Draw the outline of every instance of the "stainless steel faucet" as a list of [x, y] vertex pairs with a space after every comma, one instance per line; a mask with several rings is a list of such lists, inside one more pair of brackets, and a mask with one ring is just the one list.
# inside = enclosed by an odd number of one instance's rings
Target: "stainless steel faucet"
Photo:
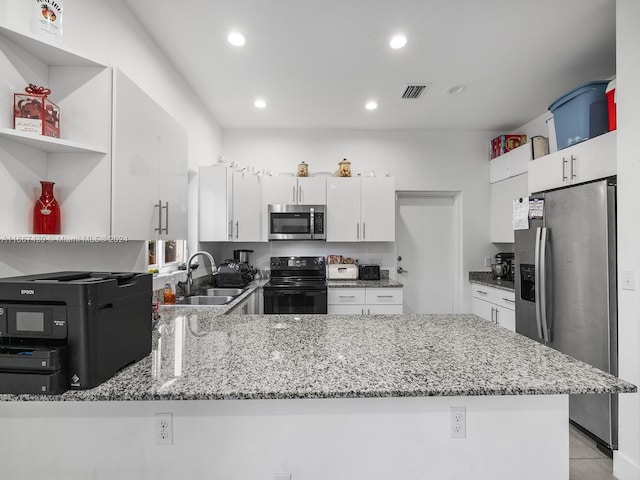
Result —
[[211, 271], [213, 275], [216, 267], [214, 258], [211, 254], [205, 251], [197, 251], [190, 256], [187, 262], [187, 277], [185, 291], [186, 296], [192, 295], [191, 294], [193, 284], [192, 271], [192, 262], [194, 258], [201, 255], [205, 257], [209, 260], [211, 267]]

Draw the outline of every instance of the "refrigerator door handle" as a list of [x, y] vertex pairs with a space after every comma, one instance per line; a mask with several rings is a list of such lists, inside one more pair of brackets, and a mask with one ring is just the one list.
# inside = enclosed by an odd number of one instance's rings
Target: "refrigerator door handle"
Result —
[[548, 327], [547, 316], [546, 281], [547, 276], [546, 273], [547, 268], [546, 261], [546, 247], [548, 236], [548, 228], [543, 226], [541, 230], [540, 247], [540, 264], [541, 268], [540, 277], [541, 284], [540, 285], [540, 308], [542, 332], [544, 341], [548, 343], [550, 341]]
[[536, 227], [534, 257], [534, 279], [535, 309], [536, 321], [538, 337], [543, 340], [544, 339], [541, 321], [541, 302], [542, 298], [540, 294], [540, 290], [541, 282], [540, 278], [541, 268], [540, 262], [541, 234], [542, 228]]

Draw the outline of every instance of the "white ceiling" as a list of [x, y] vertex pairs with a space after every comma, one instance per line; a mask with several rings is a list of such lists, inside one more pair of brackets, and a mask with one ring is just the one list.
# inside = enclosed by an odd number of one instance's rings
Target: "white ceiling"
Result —
[[[450, 129], [512, 130], [543, 114], [556, 98], [587, 81], [606, 79], [615, 74], [615, 0], [179, 0], [124, 0], [172, 63], [180, 70], [223, 128]], [[432, 85], [417, 101], [400, 99], [407, 84], [426, 82]], [[241, 30], [248, 38], [245, 47], [232, 47], [225, 39], [231, 29]], [[403, 50], [391, 50], [387, 43], [395, 32], [404, 32], [410, 40]], [[461, 83], [467, 86], [466, 92], [453, 97], [446, 90]], [[258, 96], [269, 102], [267, 108], [259, 111], [252, 104]], [[363, 104], [373, 98], [380, 104], [377, 110], [366, 111]]]

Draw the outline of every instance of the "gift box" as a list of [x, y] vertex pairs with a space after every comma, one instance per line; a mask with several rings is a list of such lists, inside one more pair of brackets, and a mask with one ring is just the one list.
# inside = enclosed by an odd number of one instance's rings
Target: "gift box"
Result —
[[47, 98], [51, 91], [43, 87], [37, 87], [34, 85], [30, 85], [25, 90], [26, 93], [18, 93], [14, 94], [14, 128], [18, 131], [34, 133], [59, 138], [60, 136], [60, 111], [59, 107]]
[[527, 143], [527, 139], [526, 135], [516, 134], [518, 135], [501, 135], [495, 138], [491, 142], [490, 155], [490, 159], [493, 159], [499, 156], [524, 144]]

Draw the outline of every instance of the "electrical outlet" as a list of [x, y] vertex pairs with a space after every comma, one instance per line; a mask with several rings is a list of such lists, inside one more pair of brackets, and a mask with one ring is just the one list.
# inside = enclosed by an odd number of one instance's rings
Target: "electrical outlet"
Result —
[[491, 257], [487, 256], [485, 257], [484, 258], [484, 266], [486, 267], [490, 267], [491, 265]]
[[173, 444], [173, 430], [172, 413], [157, 413], [155, 416], [155, 425], [156, 445], [169, 445]]
[[450, 407], [450, 438], [466, 438], [466, 407]]
[[634, 291], [636, 287], [635, 286], [635, 271], [631, 270], [622, 270], [622, 290], [629, 290]]

